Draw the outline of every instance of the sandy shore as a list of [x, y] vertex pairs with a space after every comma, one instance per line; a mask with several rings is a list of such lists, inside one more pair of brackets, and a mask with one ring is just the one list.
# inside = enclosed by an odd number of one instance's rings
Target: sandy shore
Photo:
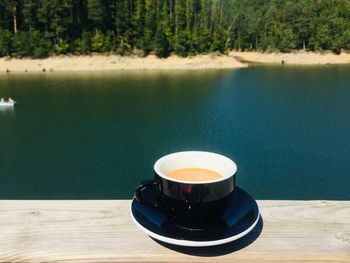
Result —
[[0, 58], [0, 73], [23, 72], [44, 72], [79, 71], [134, 70], [155, 70], [166, 69], [170, 70], [179, 69], [185, 70], [204, 69], [242, 68], [247, 66], [247, 65], [238, 61], [233, 57], [225, 55], [218, 56], [204, 55], [200, 55], [190, 58], [183, 58], [174, 56], [164, 59], [160, 59], [155, 56], [148, 56], [144, 58], [136, 57], [124, 57], [116, 55], [104, 56], [106, 55], [93, 55], [91, 56], [74, 56], [52, 57], [44, 59], [20, 59]]
[[350, 53], [343, 53], [339, 55], [331, 53], [321, 53], [297, 51], [290, 53], [271, 53], [249, 52], [242, 52], [232, 51], [227, 55], [221, 55], [217, 56], [209, 55], [199, 55], [192, 57], [185, 58], [174, 56], [165, 59], [161, 59], [152, 55], [144, 58], [136, 57], [125, 57], [117, 55], [65, 56], [52, 57], [44, 59], [20, 59], [0, 58], [0, 74], [4, 73], [19, 72], [46, 72], [101, 71], [126, 70], [175, 70], [218, 69], [230, 69], [247, 67], [247, 62], [271, 64], [311, 65], [344, 64], [350, 64]]
[[242, 62], [250, 62], [272, 64], [281, 64], [304, 65], [316, 65], [339, 64], [350, 64], [350, 53], [342, 53], [338, 55], [328, 52], [323, 54], [314, 52], [297, 51], [289, 53], [271, 53], [249, 52], [243, 52], [231, 51], [229, 55], [236, 58]]

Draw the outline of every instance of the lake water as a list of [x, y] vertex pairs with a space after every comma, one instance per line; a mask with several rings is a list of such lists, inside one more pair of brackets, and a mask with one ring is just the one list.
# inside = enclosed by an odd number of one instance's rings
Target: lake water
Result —
[[201, 150], [218, 152], [232, 158], [238, 165], [237, 184], [259, 199], [350, 199], [350, 67], [271, 67], [257, 66], [239, 70], [154, 72], [81, 73], [73, 74], [48, 73], [20, 75], [16, 74], [0, 75], [0, 97], [12, 97], [20, 102], [13, 111], [0, 109], [0, 199], [92, 199], [131, 198], [138, 181], [153, 178], [153, 164], [160, 156], [173, 152], [187, 150]]

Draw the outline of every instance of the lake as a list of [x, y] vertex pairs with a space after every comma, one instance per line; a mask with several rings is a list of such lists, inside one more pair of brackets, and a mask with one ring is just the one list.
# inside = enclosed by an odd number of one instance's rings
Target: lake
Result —
[[237, 184], [258, 199], [350, 199], [350, 66], [300, 67], [267, 66], [254, 66], [246, 69], [195, 71], [146, 71], [103, 73], [56, 73], [0, 75], [0, 97], [11, 97], [20, 102], [14, 109], [0, 109], [0, 199], [118, 199], [131, 198], [135, 187], [140, 180], [153, 178], [153, 163], [163, 155], [177, 151], [190, 150], [214, 151], [232, 158], [238, 165]]

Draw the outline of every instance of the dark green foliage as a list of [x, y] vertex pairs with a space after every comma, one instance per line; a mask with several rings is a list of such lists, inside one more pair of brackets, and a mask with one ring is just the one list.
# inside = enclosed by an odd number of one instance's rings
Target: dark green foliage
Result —
[[56, 45], [55, 50], [57, 54], [65, 54], [69, 53], [70, 49], [70, 46], [66, 40], [60, 39], [59, 39], [58, 43]]
[[49, 55], [53, 52], [53, 45], [51, 40], [47, 38], [46, 38], [44, 34], [38, 31], [33, 31], [32, 36], [33, 46], [34, 48], [33, 55], [31, 56], [39, 58], [48, 56]]
[[157, 56], [163, 58], [168, 56], [170, 52], [169, 43], [164, 29], [162, 25], [160, 24], [157, 28], [155, 35], [154, 41], [155, 46], [154, 49]]
[[0, 56], [30, 57], [43, 57], [53, 54], [89, 54], [90, 52], [146, 55], [152, 53], [160, 57], [166, 57], [173, 53], [183, 56], [201, 53], [216, 52], [224, 53], [230, 49], [268, 51], [278, 50], [284, 52], [301, 49], [316, 51], [330, 50], [336, 53], [350, 49], [350, 0], [205, 0], [43, 0], [1, 0], [0, 5]]
[[175, 38], [174, 50], [177, 55], [185, 57], [188, 55], [190, 48], [190, 42], [188, 37], [188, 33], [185, 31], [181, 31], [177, 34], [176, 34]]
[[293, 1], [283, 0], [272, 0], [266, 1], [252, 0], [230, 1], [227, 16], [233, 18], [228, 30], [229, 38], [228, 47], [237, 49], [248, 50], [252, 49], [257, 50], [278, 50], [285, 52], [301, 49], [316, 51], [330, 50], [338, 53], [343, 49], [349, 49], [350, 21], [350, 0], [297, 0]]
[[145, 17], [144, 38], [144, 50], [149, 51], [153, 50], [154, 46], [154, 38], [157, 26], [157, 1], [155, 0], [146, 0], [146, 12], [147, 16]]
[[6, 56], [11, 54], [12, 45], [12, 41], [13, 35], [9, 30], [4, 30], [0, 29], [0, 56]]
[[81, 54], [87, 54], [91, 52], [91, 34], [88, 32], [84, 31], [81, 35], [81, 38], [76, 39], [74, 42], [74, 46], [73, 48], [76, 53]]
[[27, 54], [32, 55], [32, 47], [30, 44], [30, 33], [20, 31], [13, 35], [12, 42], [12, 51], [11, 53], [13, 56], [20, 57], [26, 56]]
[[93, 52], [103, 52], [104, 50], [104, 40], [105, 42], [104, 35], [102, 33], [98, 33], [94, 35], [93, 36], [91, 40], [91, 48]]

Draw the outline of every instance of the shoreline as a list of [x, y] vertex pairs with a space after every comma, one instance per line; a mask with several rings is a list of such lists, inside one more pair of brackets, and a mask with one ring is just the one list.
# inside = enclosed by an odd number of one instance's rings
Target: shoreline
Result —
[[299, 65], [304, 66], [311, 65], [309, 66], [322, 65], [339, 65], [350, 64], [350, 53], [342, 53], [338, 55], [333, 53], [327, 52], [323, 53], [304, 51], [300, 50], [289, 53], [284, 53], [278, 52], [272, 53], [252, 52], [248, 52], [230, 51], [229, 55], [236, 58], [239, 62], [246, 63], [268, 64], [275, 65], [277, 64], [282, 65]]
[[151, 55], [143, 58], [139, 57], [114, 55], [100, 55], [100, 54], [77, 56], [73, 55], [67, 56], [55, 56], [42, 59], [37, 59], [25, 58], [21, 59], [4, 57], [0, 58], [0, 74], [15, 73], [56, 72], [84, 72], [107, 71], [142, 70], [189, 70], [212, 69], [228, 69], [247, 68], [249, 63], [273, 65], [279, 65], [283, 64], [288, 65], [339, 65], [350, 64], [350, 53], [342, 53], [338, 55], [331, 53], [322, 53], [298, 51], [287, 53], [271, 53], [231, 51], [228, 55], [198, 55], [191, 57], [182, 58], [174, 55], [164, 59]]
[[41, 59], [35, 59], [25, 58], [21, 59], [13, 58], [0, 58], [0, 74], [15, 72], [13, 73], [54, 72], [77, 72], [108, 71], [139, 70], [186, 70], [209, 69], [226, 69], [243, 68], [247, 67], [247, 64], [240, 62], [232, 56], [224, 55], [219, 55], [215, 56], [211, 55], [196, 55], [198, 56], [184, 58], [176, 56], [172, 56], [165, 59], [157, 58], [154, 54], [143, 58], [139, 57], [128, 57], [117, 55], [99, 55], [73, 56], [58, 56]]

